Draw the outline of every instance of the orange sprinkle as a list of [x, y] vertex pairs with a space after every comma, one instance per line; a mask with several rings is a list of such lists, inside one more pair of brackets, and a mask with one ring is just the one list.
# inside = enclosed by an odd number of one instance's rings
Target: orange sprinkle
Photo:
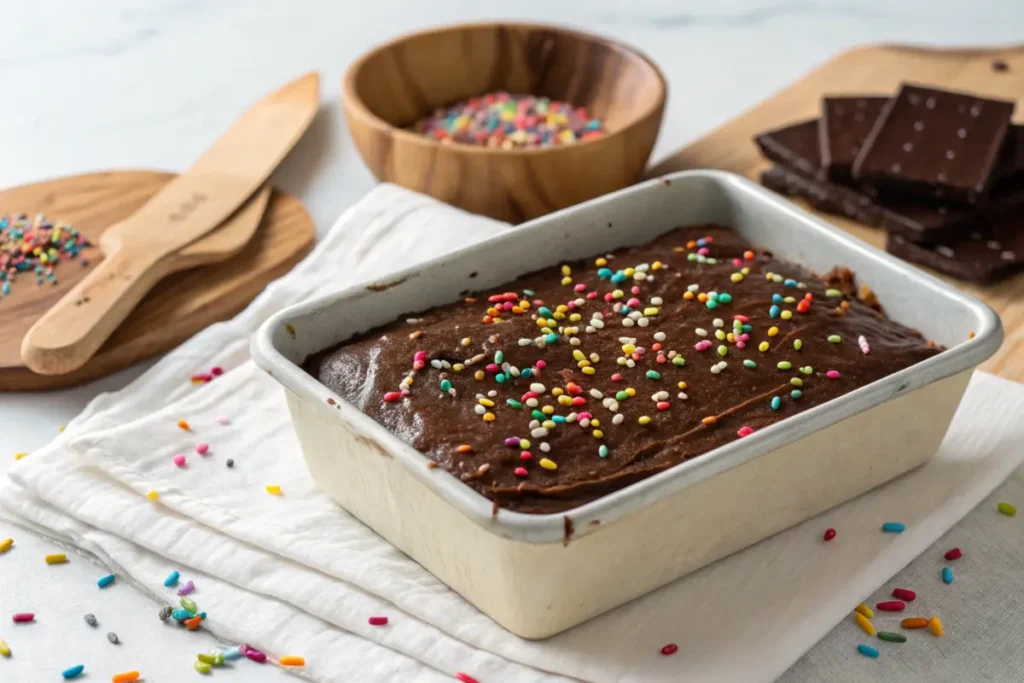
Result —
[[753, 260], [756, 256], [754, 252], [750, 250], [748, 250], [744, 252], [743, 256], [745, 260]]
[[697, 295], [697, 300], [702, 303], [706, 302], [708, 298], [706, 293], [702, 292]]
[[491, 316], [495, 316], [499, 315], [499, 311], [496, 307], [491, 307], [486, 310], [487, 314]]
[[202, 616], [197, 616], [192, 618], [187, 619], [183, 622], [189, 630], [196, 630], [200, 628], [202, 621]]
[[284, 656], [280, 658], [279, 663], [282, 666], [293, 666], [300, 667], [305, 666], [305, 661], [303, 657], [297, 656]]
[[473, 451], [472, 445], [464, 444], [457, 447], [456, 450], [457, 453], [469, 453]]
[[692, 249], [696, 247], [697, 246], [697, 242], [693, 240], [687, 242], [686, 246], [688, 249]]
[[112, 677], [112, 683], [133, 683], [139, 680], [140, 676], [140, 671], [130, 671], [116, 674]]
[[971, 331], [969, 334], [969, 339], [973, 339], [976, 335], [974, 331]]
[[901, 621], [901, 627], [907, 629], [918, 629], [928, 627], [928, 620], [924, 618], [906, 618]]
[[473, 297], [467, 297], [463, 300], [467, 303], [474, 303], [478, 300], [477, 299]]
[[493, 321], [492, 317], [488, 315], [484, 315], [486, 316], [483, 316], [482, 321], [484, 324], [491, 324]]
[[928, 622], [928, 628], [930, 632], [933, 636], [940, 637], [943, 635], [944, 631], [943, 625], [941, 621], [937, 616], [932, 616]]
[[714, 416], [709, 416], [702, 419], [701, 421], [703, 425], [707, 426], [715, 424], [717, 422], [717, 418]]
[[683, 299], [686, 300], [692, 300], [696, 297], [695, 296], [692, 291], [686, 291], [683, 295]]
[[177, 426], [181, 429], [185, 431], [190, 431], [190, 427], [189, 423], [185, 420], [180, 420], [177, 422]]

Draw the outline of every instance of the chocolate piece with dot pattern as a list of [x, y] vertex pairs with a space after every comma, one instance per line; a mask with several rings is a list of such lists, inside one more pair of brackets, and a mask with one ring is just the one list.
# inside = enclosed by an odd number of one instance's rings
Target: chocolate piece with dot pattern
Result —
[[775, 129], [762, 133], [755, 137], [755, 141], [765, 157], [790, 170], [808, 177], [821, 177], [821, 157], [817, 132], [819, 124], [817, 118], [799, 123]]
[[876, 97], [858, 96], [856, 97], [827, 97], [822, 99], [821, 108], [822, 115], [818, 126], [821, 161], [827, 180], [849, 183], [852, 179], [852, 165], [885, 105], [889, 101], [889, 97]]
[[1014, 108], [1014, 103], [987, 99], [966, 94], [904, 84], [898, 94], [884, 108], [853, 165], [853, 176], [857, 182], [932, 199], [979, 205], [986, 200], [995, 167], [1000, 158]]

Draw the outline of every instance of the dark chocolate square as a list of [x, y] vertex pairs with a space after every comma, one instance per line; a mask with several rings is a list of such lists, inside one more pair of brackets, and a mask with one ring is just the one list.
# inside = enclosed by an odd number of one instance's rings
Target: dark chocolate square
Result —
[[819, 124], [819, 143], [822, 166], [827, 180], [849, 183], [852, 178], [852, 166], [863, 145], [889, 98], [885, 97], [827, 97], [822, 99], [821, 110], [822, 114]]
[[811, 177], [819, 177], [821, 173], [821, 158], [818, 137], [818, 119], [813, 119], [773, 130], [757, 135], [755, 141], [765, 157], [793, 171]]
[[761, 183], [766, 187], [785, 196], [802, 198], [819, 211], [848, 218], [873, 227], [879, 226], [883, 219], [883, 210], [867, 196], [854, 189], [825, 181], [821, 181], [801, 175], [783, 167], [775, 166], [761, 174]]
[[1012, 125], [1008, 131], [1001, 155], [993, 174], [993, 194], [1001, 190], [1010, 189], [1010, 185], [1019, 184], [1024, 185], [1024, 125]]
[[992, 283], [1021, 271], [1024, 260], [1024, 227], [1018, 218], [1015, 225], [1006, 225], [989, 229], [987, 234], [978, 231], [949, 244], [928, 245], [916, 244], [900, 236], [890, 234], [887, 243], [888, 252], [909, 262], [928, 267], [939, 272], [961, 280], [978, 283]]
[[990, 185], [992, 172], [1000, 156], [1014, 107], [1013, 103], [905, 84], [883, 110], [853, 165], [853, 177], [859, 182], [933, 199], [978, 204], [984, 200]]

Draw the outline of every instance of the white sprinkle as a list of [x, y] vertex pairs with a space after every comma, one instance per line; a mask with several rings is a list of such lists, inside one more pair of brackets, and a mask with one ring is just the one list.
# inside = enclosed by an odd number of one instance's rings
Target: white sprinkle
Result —
[[588, 418], [584, 418], [580, 420], [579, 420], [578, 424], [583, 428], [585, 428], [589, 427], [590, 423], [590, 419]]
[[578, 346], [581, 345], [582, 341], [577, 337], [571, 337], [569, 341], [570, 345], [574, 346]]
[[585, 332], [589, 334], [593, 333], [595, 332], [597, 328], [591, 325], [589, 325], [585, 327]]
[[659, 391], [651, 396], [652, 401], [657, 402], [666, 400], [670, 397], [667, 391]]
[[514, 377], [519, 377], [521, 373], [520, 374], [520, 370], [516, 367], [511, 367], [509, 371], [509, 375], [510, 374]]
[[624, 417], [621, 413], [617, 413], [612, 419], [612, 423], [615, 425], [619, 425], [624, 421]]
[[643, 314], [639, 311], [630, 311], [628, 318], [629, 317], [634, 320], [637, 320], [641, 318]]
[[679, 392], [677, 395], [678, 398], [683, 400], [687, 400], [688, 398], [687, 394], [684, 392]]
[[551, 448], [550, 444], [546, 442], [541, 442], [543, 443], [540, 443], [539, 447], [542, 452], [550, 452]]
[[633, 278], [636, 281], [643, 281], [647, 279], [647, 273], [640, 271], [635, 271]]
[[534, 438], [543, 438], [549, 434], [549, 430], [543, 427], [539, 427], [531, 430], [531, 436]]
[[531, 430], [540, 427], [540, 423], [541, 424], [539, 420], [535, 419], [531, 420], [528, 426]]
[[655, 306], [659, 306], [663, 305], [663, 299], [660, 297], [652, 297], [650, 303]]
[[576, 422], [578, 415], [576, 412], [570, 412], [566, 417], [566, 422], [568, 423], [572, 423]]
[[532, 339], [526, 338], [522, 338], [518, 340], [518, 345], [522, 347], [529, 346], [533, 344], [534, 343]]
[[442, 364], [440, 360], [434, 359], [430, 361], [431, 366], [435, 368], [436, 369], [440, 369], [442, 368]]
[[622, 326], [625, 327], [633, 327], [635, 324], [633, 320], [629, 318], [624, 318], [622, 321]]
[[416, 324], [422, 322], [423, 319], [419, 318], [407, 318], [405, 323], [412, 324]]
[[593, 397], [597, 399], [602, 399], [603, 397], [603, 393], [599, 390], [595, 388], [592, 388], [589, 393]]
[[530, 383], [530, 390], [539, 394], [545, 393], [546, 388], [543, 384], [539, 383]]
[[525, 401], [525, 403], [528, 407], [533, 408], [538, 407], [539, 403], [538, 399], [534, 398], [531, 397]]
[[603, 313], [597, 312], [595, 312], [592, 317], [597, 320], [602, 320], [605, 318], [604, 317]]
[[478, 415], [482, 415], [486, 413], [486, 409], [484, 406], [480, 405], [476, 405], [475, 407], [474, 405], [474, 412]]
[[660, 342], [664, 342], [667, 337], [667, 335], [663, 332], [658, 332], [654, 333], [654, 337], [655, 341]]
[[722, 328], [724, 325], [724, 321], [720, 318], [715, 318], [712, 322], [713, 326], [716, 328]]
[[644, 328], [649, 326], [649, 319], [647, 318], [641, 317], [637, 322], [637, 323], [640, 327]]
[[487, 392], [488, 397], [493, 398], [497, 396], [499, 393], [495, 390], [491, 390]]
[[630, 368], [634, 368], [636, 364], [635, 365], [635, 361], [631, 358], [630, 358], [626, 360], [626, 366]]
[[643, 264], [637, 265], [634, 270], [636, 271], [643, 272], [647, 272], [650, 268], [649, 264], [645, 263]]
[[603, 329], [605, 325], [602, 319], [595, 318], [590, 321], [590, 325], [594, 328], [599, 329]]
[[705, 337], [709, 334], [708, 333], [705, 329], [701, 328], [696, 328], [695, 331], [696, 334], [701, 337]]
[[692, 285], [688, 285], [687, 290], [691, 292], [698, 292], [700, 288], [700, 284], [690, 284]]

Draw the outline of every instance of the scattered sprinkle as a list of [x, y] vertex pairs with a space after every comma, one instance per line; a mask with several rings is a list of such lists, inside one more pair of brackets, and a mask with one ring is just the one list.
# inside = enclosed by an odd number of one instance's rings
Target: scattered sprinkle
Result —
[[858, 644], [857, 649], [859, 653], [867, 657], [873, 658], [877, 658], [879, 655], [879, 651], [872, 647], [865, 644]]
[[129, 671], [116, 674], [112, 677], [112, 683], [134, 683], [140, 679], [140, 671]]
[[945, 560], [951, 561], [962, 557], [962, 553], [960, 547], [954, 547], [946, 552], [944, 555]]
[[942, 622], [937, 616], [934, 616], [929, 619], [928, 626], [928, 630], [933, 636], [940, 637], [944, 634], [944, 628]]
[[887, 632], [881, 631], [883, 632], [878, 632], [877, 637], [884, 641], [901, 643], [906, 641], [907, 639], [905, 635], [899, 633]]
[[678, 650], [678, 645], [674, 643], [670, 643], [662, 647], [660, 651], [662, 655], [669, 656], [675, 654]]
[[910, 602], [915, 600], [917, 596], [915, 592], [911, 590], [903, 588], [894, 588], [892, 592], [892, 596], [905, 601]]
[[210, 664], [197, 660], [193, 664], [195, 670], [201, 674], [208, 674], [212, 668]]
[[180, 573], [175, 570], [170, 573], [165, 579], [163, 583], [164, 587], [171, 587], [176, 586], [178, 582], [180, 577]]
[[11, 656], [11, 650], [7, 643], [2, 639], [0, 639], [0, 656], [9, 657]]
[[235, 463], [233, 459], [229, 458], [226, 461], [226, 466], [229, 468], [233, 468]]
[[876, 635], [876, 628], [866, 617], [858, 612], [854, 613], [855, 620], [858, 625], [867, 635], [872, 636]]
[[4, 553], [11, 549], [14, 543], [13, 538], [6, 538], [0, 542], [0, 553]]
[[375, 626], [382, 626], [388, 624], [388, 617], [384, 616], [373, 616], [368, 619], [368, 624]]
[[898, 522], [887, 522], [882, 525], [882, 531], [890, 533], [901, 533], [906, 530], [905, 524]]
[[180, 596], [186, 596], [190, 594], [195, 590], [195, 586], [193, 580], [188, 580], [182, 587], [178, 589], [177, 594]]
[[303, 657], [299, 656], [283, 656], [279, 659], [279, 663], [281, 666], [298, 667], [305, 666], [305, 661]]
[[199, 455], [204, 456], [209, 452], [209, 445], [206, 443], [200, 443], [196, 445], [195, 450]]
[[216, 418], [216, 422], [220, 425], [225, 426], [230, 424], [230, 419], [224, 416], [221, 416]]
[[15, 613], [12, 617], [13, 622], [18, 623], [26, 623], [33, 622], [36, 616], [32, 613]]
[[87, 624], [92, 627], [97, 627], [98, 623], [97, 619], [94, 614], [89, 613], [84, 615], [84, 619]]
[[270, 494], [270, 495], [279, 496], [283, 495], [281, 487], [278, 485], [266, 485], [265, 488], [266, 492]]
[[67, 556], [62, 553], [53, 553], [45, 556], [45, 561], [47, 565], [63, 564], [67, 562]]
[[874, 616], [874, 612], [864, 603], [860, 603], [855, 609], [855, 611], [870, 619]]
[[97, 580], [98, 587], [102, 589], [107, 587], [112, 584], [115, 580], [115, 574], [109, 574], [104, 576]]
[[68, 680], [76, 678], [82, 674], [85, 668], [85, 666], [81, 664], [65, 669], [61, 674], [64, 679]]
[[159, 493], [155, 490], [149, 490], [146, 494], [147, 499], [151, 501], [156, 501], [159, 497]]
[[1015, 506], [1007, 502], [999, 502], [997, 506], [997, 510], [1004, 515], [1012, 517], [1016, 515], [1016, 510]]
[[944, 567], [941, 572], [942, 581], [948, 585], [953, 583], [954, 579], [953, 570], [949, 567]]
[[191, 427], [187, 421], [182, 419], [176, 423], [179, 428], [185, 431], [190, 431]]
[[894, 600], [892, 601], [883, 601], [876, 604], [876, 608], [881, 611], [903, 611], [906, 607], [905, 603], [899, 600]]
[[119, 638], [116, 633], [112, 632], [108, 632], [107, 637], [108, 641], [113, 644], [116, 645], [120, 644]]
[[170, 605], [162, 607], [158, 614], [160, 621], [167, 621], [171, 617], [174, 610]]
[[176, 454], [172, 459], [173, 463], [180, 468], [184, 468], [187, 466], [187, 462], [186, 457], [182, 454]]
[[[85, 236], [66, 223], [48, 221], [43, 214], [37, 214], [33, 220], [24, 214], [0, 216], [0, 297], [10, 296], [12, 283], [20, 276], [28, 278], [35, 277], [37, 284], [45, 282], [57, 284], [56, 269], [62, 261], [76, 260], [83, 248], [91, 246]], [[82, 267], [86, 266], [89, 261], [82, 259]]]
[[23, 459], [23, 458], [28, 456], [28, 452], [15, 452], [14, 457], [16, 461]]
[[836, 530], [833, 528], [828, 528], [824, 533], [824, 541], [829, 541], [833, 540], [836, 536]]

